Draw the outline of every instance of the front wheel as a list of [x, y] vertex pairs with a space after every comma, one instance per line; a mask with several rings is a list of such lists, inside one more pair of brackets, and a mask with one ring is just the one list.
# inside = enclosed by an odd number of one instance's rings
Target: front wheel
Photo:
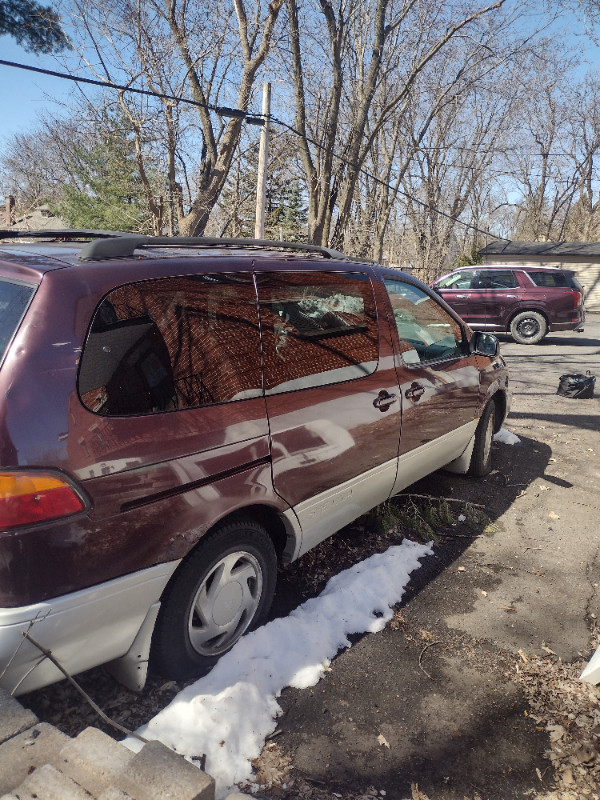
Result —
[[275, 590], [276, 576], [276, 555], [272, 541], [264, 528], [253, 520], [241, 520], [226, 524], [207, 535], [181, 564], [164, 593], [154, 632], [152, 656], [153, 665], [163, 676], [176, 680], [180, 680], [204, 674], [215, 664], [219, 657], [230, 649], [246, 631], [261, 624], [269, 611]]
[[492, 461], [492, 446], [495, 422], [495, 407], [493, 401], [487, 404], [483, 412], [476, 429], [474, 447], [468, 472], [468, 474], [474, 477], [482, 477], [486, 475], [491, 471]]
[[548, 326], [545, 318], [542, 314], [532, 311], [527, 311], [517, 314], [512, 320], [510, 326], [510, 333], [515, 342], [522, 344], [535, 344], [540, 342], [546, 335], [548, 331]]

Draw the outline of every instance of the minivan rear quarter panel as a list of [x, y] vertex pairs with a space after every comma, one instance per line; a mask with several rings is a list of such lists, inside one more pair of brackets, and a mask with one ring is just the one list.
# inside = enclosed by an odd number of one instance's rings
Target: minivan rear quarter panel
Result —
[[[8, 358], [12, 361], [0, 373], [0, 389], [7, 400], [3, 405], [6, 450], [3, 467], [53, 466], [78, 479], [89, 500], [89, 511], [72, 519], [35, 526], [26, 531], [3, 533], [3, 605], [8, 606], [30, 603], [85, 587], [161, 562], [181, 558], [214, 521], [249, 501], [284, 510], [288, 505], [273, 491], [269, 459], [268, 428], [263, 397], [204, 407], [133, 417], [102, 417], [85, 408], [77, 393], [77, 369], [89, 322], [98, 301], [116, 285], [106, 277], [112, 271], [89, 265], [54, 271], [44, 277]], [[121, 270], [111, 265], [120, 283], [139, 276], [129, 263]], [[181, 271], [194, 274], [189, 260], [182, 259]], [[19, 575], [27, 574], [26, 580], [16, 578], [15, 564], [20, 562]], [[157, 262], [154, 270], [160, 277], [162, 264]], [[175, 270], [170, 259], [167, 272]], [[81, 280], [74, 280], [76, 270]]]

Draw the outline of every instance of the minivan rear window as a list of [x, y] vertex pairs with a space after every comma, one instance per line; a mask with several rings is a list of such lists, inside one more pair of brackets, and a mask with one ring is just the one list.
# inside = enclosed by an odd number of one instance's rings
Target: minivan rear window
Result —
[[2, 361], [9, 344], [17, 330], [35, 290], [32, 286], [3, 279], [0, 279], [0, 361]]
[[82, 401], [87, 408], [103, 416], [131, 416], [204, 406], [263, 396], [258, 313], [254, 284], [251, 273], [228, 274], [220, 273], [151, 280], [121, 286], [110, 293], [97, 308], [82, 355], [79, 379], [79, 390]]

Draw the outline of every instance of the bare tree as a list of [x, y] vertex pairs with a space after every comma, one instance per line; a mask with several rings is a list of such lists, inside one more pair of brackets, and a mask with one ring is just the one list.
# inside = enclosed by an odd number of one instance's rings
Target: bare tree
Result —
[[585, 241], [596, 240], [600, 234], [600, 177], [598, 165], [600, 158], [600, 112], [598, 108], [597, 99], [600, 88], [600, 79], [595, 75], [586, 77], [583, 83], [570, 94], [571, 109], [568, 115], [566, 147], [570, 161], [575, 170], [577, 185], [576, 193], [559, 234], [559, 238], [577, 241]]
[[[296, 0], [287, 0], [291, 58], [296, 100], [295, 127], [301, 133], [300, 147], [309, 193], [309, 236], [312, 241], [343, 247], [361, 168], [380, 129], [396, 116], [405, 113], [413, 87], [419, 76], [457, 34], [469, 31], [477, 20], [500, 9], [506, 0], [487, 5], [476, 2], [439, 4], [422, 3], [417, 0], [343, 0], [334, 6], [329, 0], [321, 0], [311, 19], [307, 10], [302, 27]], [[373, 101], [385, 77], [393, 72], [397, 77], [386, 85], [394, 90], [375, 108]], [[301, 35], [309, 30], [327, 32], [326, 42], [317, 36]], [[323, 69], [323, 58], [327, 58], [327, 73]]]
[[600, 120], [597, 110], [597, 78], [576, 82], [568, 71], [568, 58], [556, 59], [557, 44], [552, 45], [552, 57], [545, 60], [543, 69], [536, 68], [536, 74], [527, 74], [528, 104], [522, 111], [524, 122], [512, 156], [514, 193], [519, 192], [514, 238], [538, 241], [558, 241], [568, 236], [577, 239], [587, 239], [596, 229], [598, 182], [597, 166], [600, 144]]
[[[160, 204], [147, 173], [148, 143], [161, 150], [165, 174], [165, 193], [176, 210], [178, 230], [184, 235], [202, 234], [225, 183], [243, 125], [243, 113], [225, 119], [213, 112], [217, 106], [232, 106], [241, 112], [247, 111], [256, 77], [269, 52], [276, 22], [283, 0], [273, 0], [268, 6], [258, 0], [250, 17], [244, 0], [217, 0], [213, 4], [178, 2], [174, 0], [148, 0], [143, 4], [134, 0], [70, 0], [64, 9], [71, 12], [69, 28], [75, 32], [71, 43], [94, 76], [107, 82], [133, 85], [164, 95], [159, 101], [119, 92], [118, 100], [132, 127], [136, 141], [138, 168], [157, 227], [162, 224]], [[196, 105], [184, 109], [176, 98], [185, 96]], [[192, 148], [198, 154], [187, 157]]]
[[86, 136], [81, 127], [76, 121], [45, 115], [33, 130], [17, 134], [8, 141], [3, 153], [0, 165], [0, 179], [5, 195], [14, 195], [18, 200], [21, 210], [30, 210], [42, 204], [57, 204], [61, 201], [64, 186], [70, 182], [76, 185], [76, 179], [73, 173], [70, 155], [75, 144], [82, 144]]
[[[511, 133], [518, 125], [520, 86], [512, 77], [528, 46], [516, 29], [511, 15], [497, 15], [483, 28], [454, 38], [416, 80], [400, 114], [378, 129], [364, 166], [372, 178], [363, 177], [354, 200], [347, 240], [355, 252], [381, 259], [390, 258], [391, 248], [385, 245], [391, 237], [396, 243], [400, 234], [404, 240], [403, 254], [427, 278], [459, 250], [471, 252], [477, 247], [480, 235], [472, 227], [480, 228], [482, 216], [488, 212], [489, 184], [497, 181], [502, 169], [502, 154]], [[386, 83], [395, 78], [393, 72], [382, 80], [373, 104], [374, 109], [391, 94]], [[396, 229], [390, 229], [390, 220], [394, 221]]]
[[471, 94], [453, 93], [438, 111], [420, 145], [416, 147], [409, 171], [405, 173], [402, 183], [406, 194], [406, 213], [411, 225], [415, 250], [415, 262], [423, 279], [429, 281], [438, 274], [440, 270], [457, 252], [453, 247], [459, 239], [457, 235], [457, 219], [473, 224], [471, 216], [465, 214], [480, 186], [484, 183], [501, 139], [506, 132], [500, 123], [510, 115], [511, 98], [496, 94], [490, 85], [480, 85], [477, 91]]

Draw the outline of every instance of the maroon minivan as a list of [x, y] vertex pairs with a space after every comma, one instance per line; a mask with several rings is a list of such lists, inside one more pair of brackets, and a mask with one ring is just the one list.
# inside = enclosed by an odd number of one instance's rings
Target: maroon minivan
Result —
[[149, 663], [167, 677], [178, 679], [204, 672], [248, 630], [265, 619], [275, 590], [277, 561], [293, 561], [326, 537], [423, 476], [441, 467], [480, 477], [490, 471], [492, 434], [500, 428], [509, 407], [508, 374], [493, 335], [473, 331], [430, 289], [408, 275], [350, 259], [324, 248], [253, 241], [167, 238], [75, 231], [18, 234], [0, 231], [0, 661], [1, 685], [19, 694], [61, 679], [61, 673], [24, 633], [49, 650], [72, 675], [103, 662], [128, 686], [142, 688]]
[[431, 286], [473, 329], [510, 333], [515, 342], [522, 344], [537, 344], [551, 331], [562, 331], [567, 330], [582, 331], [585, 317], [583, 288], [572, 271], [556, 267], [501, 265], [476, 265], [459, 268], [437, 279]]

